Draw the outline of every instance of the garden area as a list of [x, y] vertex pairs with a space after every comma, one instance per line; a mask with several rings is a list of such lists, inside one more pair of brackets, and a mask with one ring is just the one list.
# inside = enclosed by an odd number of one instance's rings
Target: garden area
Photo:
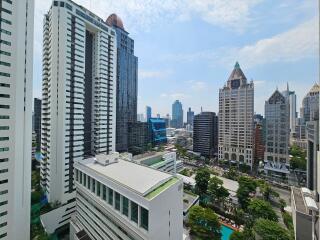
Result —
[[[223, 185], [223, 181], [210, 173], [212, 172], [207, 168], [201, 168], [195, 171], [195, 177], [196, 185], [193, 191], [200, 196], [200, 206], [195, 206], [191, 208], [188, 221], [186, 225], [189, 230], [191, 239], [200, 240], [218, 240], [222, 239], [239, 240], [253, 240], [257, 239], [268, 240], [294, 240], [292, 219], [291, 215], [283, 210], [286, 205], [284, 200], [280, 199], [279, 194], [274, 191], [268, 183], [261, 179], [257, 180], [248, 176], [241, 176], [232, 168], [227, 174], [240, 184], [236, 194], [239, 203], [235, 204], [230, 201], [228, 190]], [[230, 229], [232, 229], [227, 233], [229, 238], [225, 238], [226, 225]]]

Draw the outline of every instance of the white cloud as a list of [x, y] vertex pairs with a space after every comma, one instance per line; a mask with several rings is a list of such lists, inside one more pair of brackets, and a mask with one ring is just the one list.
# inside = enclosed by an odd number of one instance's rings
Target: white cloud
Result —
[[175, 100], [183, 100], [189, 98], [189, 95], [188, 95], [184, 93], [178, 92], [174, 92], [176, 93], [162, 93], [160, 96], [160, 97], [165, 98], [169, 98]]
[[319, 47], [319, 24], [316, 18], [314, 18], [295, 27], [287, 31], [271, 37], [270, 38], [262, 39], [252, 45], [248, 45], [238, 49], [230, 50], [229, 55], [224, 60], [224, 62], [233, 62], [238, 59], [244, 67], [247, 68], [262, 64], [276, 62], [291, 62], [310, 57], [317, 56]]
[[168, 70], [162, 71], [157, 71], [143, 70], [139, 70], [138, 73], [138, 77], [139, 79], [154, 78], [163, 78], [169, 76], [171, 73], [172, 72]]
[[252, 44], [237, 48], [228, 47], [219, 48], [214, 50], [210, 49], [203, 51], [193, 53], [179, 54], [172, 54], [163, 56], [162, 60], [166, 60], [185, 62], [192, 62], [200, 60], [206, 60], [211, 64], [219, 64], [229, 67], [233, 65], [235, 61], [239, 61], [241, 65], [245, 69], [253, 67], [262, 64], [278, 62], [292, 62], [307, 58], [318, 56], [319, 46], [319, 24], [316, 18], [313, 18], [289, 30], [270, 37], [262, 39]]
[[187, 81], [187, 84], [192, 90], [197, 91], [201, 91], [207, 88], [207, 84], [205, 82], [201, 81], [189, 80], [191, 81]]

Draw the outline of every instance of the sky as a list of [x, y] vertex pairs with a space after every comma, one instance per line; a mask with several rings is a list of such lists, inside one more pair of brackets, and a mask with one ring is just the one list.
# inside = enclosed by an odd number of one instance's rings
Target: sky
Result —
[[[159, 113], [163, 116], [171, 112], [172, 103], [177, 99], [181, 101], [184, 109], [185, 115], [190, 106], [197, 114], [201, 110], [218, 112], [218, 92], [225, 84], [237, 60], [248, 80], [253, 80], [255, 87], [255, 112], [264, 114], [264, 103], [276, 89], [285, 90], [288, 82], [290, 90], [296, 91], [297, 97], [297, 111], [299, 112], [302, 99], [315, 82], [319, 82], [319, 9], [317, 0], [172, 0], [75, 0], [75, 2], [89, 9], [104, 20], [112, 13], [116, 13], [123, 20], [125, 29], [135, 41], [135, 54], [138, 58], [138, 113], [145, 113], [145, 105], [152, 106], [152, 115]], [[35, 0], [34, 93], [34, 97], [41, 97], [42, 41], [42, 26], [43, 16], [50, 7], [52, 0]]]

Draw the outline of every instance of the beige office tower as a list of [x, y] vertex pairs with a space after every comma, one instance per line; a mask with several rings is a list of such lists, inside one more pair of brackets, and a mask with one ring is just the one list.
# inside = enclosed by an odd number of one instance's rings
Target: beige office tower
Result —
[[253, 161], [253, 126], [254, 104], [254, 85], [252, 81], [249, 84], [246, 77], [242, 71], [237, 61], [225, 87], [219, 90], [219, 137], [218, 156], [219, 160], [224, 160], [229, 162], [230, 164], [239, 165], [243, 164], [252, 167]]

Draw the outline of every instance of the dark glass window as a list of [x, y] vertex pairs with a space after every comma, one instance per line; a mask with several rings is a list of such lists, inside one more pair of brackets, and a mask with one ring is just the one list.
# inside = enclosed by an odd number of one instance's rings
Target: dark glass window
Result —
[[108, 191], [108, 203], [111, 205], [113, 205], [113, 190], [109, 188]]
[[119, 210], [120, 212], [120, 199], [121, 197], [119, 193], [117, 192], [115, 192], [115, 206], [116, 210]]
[[140, 207], [141, 212], [140, 219], [140, 226], [146, 230], [148, 230], [148, 210], [144, 209], [146, 208]]
[[122, 214], [125, 214], [123, 215], [128, 216], [129, 210], [129, 202], [128, 198], [127, 198], [123, 196], [122, 199]]
[[132, 202], [131, 203], [131, 220], [135, 222], [136, 223], [138, 223], [138, 205], [136, 203]]

